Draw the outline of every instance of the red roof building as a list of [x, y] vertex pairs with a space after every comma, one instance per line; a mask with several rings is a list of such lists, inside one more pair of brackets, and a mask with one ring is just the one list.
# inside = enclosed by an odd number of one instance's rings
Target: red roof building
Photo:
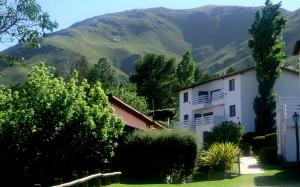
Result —
[[160, 124], [149, 117], [145, 115], [141, 112], [135, 109], [118, 98], [114, 96], [110, 95], [109, 96], [109, 101], [110, 105], [114, 108], [116, 115], [124, 120], [126, 124], [126, 127], [130, 129], [140, 129], [144, 130], [151, 129], [166, 129], [165, 127]]

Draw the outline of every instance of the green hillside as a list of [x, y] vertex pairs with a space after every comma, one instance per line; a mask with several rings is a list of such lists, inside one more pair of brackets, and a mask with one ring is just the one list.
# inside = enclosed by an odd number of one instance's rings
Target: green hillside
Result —
[[[6, 51], [13, 55], [23, 56], [26, 60], [27, 67], [14, 67], [3, 72], [0, 81], [6, 84], [14, 84], [24, 79], [24, 75], [32, 65], [42, 61], [60, 68], [67, 60], [71, 56], [80, 54], [86, 56], [91, 64], [96, 63], [100, 57], [108, 57], [119, 70], [120, 74], [130, 74], [133, 70], [133, 63], [142, 55], [149, 53], [162, 53], [179, 59], [182, 53], [186, 50], [192, 50], [195, 61], [212, 72], [222, 71], [230, 66], [241, 68], [253, 63], [247, 44], [248, 37], [248, 29], [252, 22], [257, 8], [253, 7], [217, 6], [207, 6], [199, 8], [186, 10], [174, 10], [163, 8], [158, 8], [138, 10], [134, 10], [94, 17], [77, 23], [66, 29], [51, 34], [44, 41], [40, 49], [28, 49], [17, 46], [11, 48]], [[287, 46], [286, 51], [289, 62], [295, 62], [295, 58], [290, 57], [291, 52], [294, 42], [300, 38], [300, 9], [294, 12], [290, 12], [283, 10], [289, 19], [289, 25], [284, 34], [284, 38]]]

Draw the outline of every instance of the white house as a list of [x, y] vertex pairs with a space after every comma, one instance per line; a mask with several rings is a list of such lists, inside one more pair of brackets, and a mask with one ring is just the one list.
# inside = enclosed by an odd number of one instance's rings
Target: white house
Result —
[[[246, 132], [251, 132], [255, 131], [255, 113], [253, 107], [254, 98], [258, 95], [258, 83], [256, 79], [255, 67], [249, 67], [237, 72], [227, 74], [220, 77], [196, 84], [179, 90], [179, 107], [180, 116], [179, 127], [195, 131], [200, 135], [200, 143], [203, 143], [203, 137], [205, 136], [205, 132], [210, 131], [214, 125], [216, 125], [225, 120], [229, 121], [240, 122], [244, 127]], [[275, 90], [280, 97], [290, 96], [294, 97], [299, 95], [299, 89], [300, 91], [298, 72], [284, 68], [283, 67], [281, 75], [277, 80], [274, 87]]]
[[[289, 162], [296, 161], [296, 130], [294, 121], [292, 120], [292, 116], [295, 112], [299, 114], [300, 114], [300, 97], [293, 97], [292, 92], [289, 93], [291, 94], [286, 96], [288, 97], [279, 97], [278, 99], [276, 111], [277, 115], [276, 117], [277, 129], [278, 154], [282, 156], [284, 160]], [[293, 55], [297, 56], [298, 54], [299, 60], [299, 68], [300, 66], [300, 40], [296, 42], [293, 52]], [[300, 130], [298, 126], [298, 132], [300, 135]], [[300, 81], [298, 81], [298, 86], [300, 83]], [[289, 84], [288, 81], [287, 84]], [[299, 89], [298, 92], [300, 91]]]
[[[300, 98], [298, 97], [280, 97], [277, 103], [276, 113], [277, 113], [276, 119], [277, 129], [278, 154], [282, 156], [284, 160], [289, 162], [296, 161], [296, 145], [295, 128], [295, 124], [292, 118], [292, 116], [295, 112], [300, 113]], [[298, 127], [298, 131], [300, 135], [299, 129]]]

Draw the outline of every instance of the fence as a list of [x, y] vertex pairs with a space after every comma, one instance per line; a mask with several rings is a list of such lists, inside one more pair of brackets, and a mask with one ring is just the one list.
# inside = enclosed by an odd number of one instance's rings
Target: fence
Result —
[[95, 174], [79, 179], [75, 180], [71, 182], [66, 183], [53, 186], [54, 187], [100, 187], [103, 185], [103, 181], [106, 180], [104, 184], [109, 185], [113, 183], [119, 183], [119, 177], [121, 174], [121, 172], [114, 172], [112, 173], [99, 173]]

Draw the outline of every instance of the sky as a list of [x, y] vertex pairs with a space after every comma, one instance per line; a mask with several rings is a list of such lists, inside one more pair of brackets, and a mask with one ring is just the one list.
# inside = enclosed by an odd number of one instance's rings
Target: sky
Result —
[[[266, 0], [36, 0], [41, 6], [43, 10], [49, 13], [52, 20], [56, 20], [60, 27], [56, 30], [60, 30], [66, 28], [77, 22], [81, 21], [88, 18], [105, 14], [119, 12], [134, 9], [141, 9], [158, 7], [162, 7], [174, 9], [184, 9], [195, 8], [207, 5], [221, 5], [244, 6], [263, 6], [265, 1]], [[300, 8], [300, 0], [282, 0], [282, 7], [288, 10], [293, 11]], [[7, 48], [15, 44], [16, 43], [2, 43], [0, 46], [0, 50]], [[281, 0], [270, 0], [274, 3], [277, 3]]]
[[[148, 8], [159, 7], [163, 7], [175, 9], [183, 9], [194, 8], [203, 6], [208, 5], [223, 5], [246, 6], [263, 6], [265, 1], [266, 0], [36, 0], [42, 6], [43, 10], [47, 11], [53, 19], [55, 19], [59, 24], [59, 30], [70, 26], [74, 23], [92, 17], [100, 15], [128, 10], [135, 9]], [[282, 7], [288, 10], [292, 11], [300, 8], [300, 0], [282, 0]], [[272, 3], [278, 3], [280, 0], [273, 0]]]

